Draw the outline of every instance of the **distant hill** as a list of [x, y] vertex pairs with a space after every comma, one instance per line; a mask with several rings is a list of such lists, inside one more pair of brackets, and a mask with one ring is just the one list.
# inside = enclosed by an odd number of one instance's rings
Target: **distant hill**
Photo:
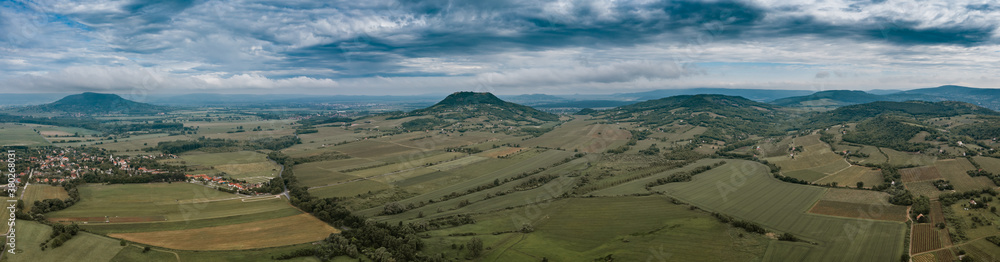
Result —
[[777, 99], [770, 103], [781, 106], [814, 107], [837, 106], [841, 106], [866, 103], [878, 101], [884, 101], [890, 99], [889, 97], [872, 94], [862, 91], [838, 90], [831, 90], [827, 91], [823, 91], [804, 96], [800, 96]]
[[885, 114], [909, 115], [915, 117], [943, 117], [969, 114], [986, 115], [1000, 115], [998, 112], [972, 104], [963, 102], [947, 101], [937, 102], [915, 101], [898, 102], [884, 101], [878, 101], [869, 103], [846, 106], [835, 109], [830, 111], [817, 114], [811, 118], [811, 122], [823, 125], [830, 125], [849, 122], [855, 122]]
[[636, 121], [649, 128], [672, 124], [684, 124], [708, 127], [709, 131], [705, 132], [704, 136], [724, 141], [743, 138], [750, 134], [761, 134], [779, 132], [776, 126], [783, 121], [786, 114], [773, 105], [754, 101], [739, 96], [715, 95], [680, 95], [637, 103], [607, 110], [611, 119], [619, 121]]
[[541, 108], [608, 108], [622, 106], [632, 104], [636, 101], [605, 100], [581, 100], [579, 101], [572, 101], [552, 103], [547, 103], [535, 105], [532, 107]]
[[523, 94], [525, 95], [507, 96], [501, 96], [503, 100], [524, 105], [535, 106], [533, 105], [565, 102], [570, 100], [565, 98], [557, 96], [542, 94]]
[[30, 93], [26, 94], [6, 93], [4, 94], [0, 94], [0, 106], [14, 106], [37, 105], [54, 102], [68, 95], [69, 94], [60, 94], [44, 93], [32, 94]]
[[782, 98], [797, 96], [805, 96], [814, 92], [806, 90], [780, 90], [758, 89], [741, 89], [719, 88], [691, 88], [689, 89], [663, 89], [644, 92], [630, 93], [625, 93], [613, 94], [614, 97], [627, 100], [636, 100], [640, 101], [657, 99], [674, 96], [685, 95], [712, 94], [716, 94], [734, 96], [739, 96], [750, 100], [762, 102], [765, 101], [770, 101]]
[[558, 116], [553, 114], [540, 111], [530, 107], [501, 100], [491, 93], [463, 92], [455, 92], [439, 102], [429, 107], [412, 111], [410, 115], [435, 115], [443, 118], [458, 119], [464, 119], [476, 117], [484, 117], [488, 119], [523, 121], [553, 121], [558, 120]]
[[952, 85], [940, 86], [940, 87], [917, 89], [905, 91], [882, 90], [860, 91], [835, 90], [818, 92], [807, 95], [788, 97], [774, 100], [770, 103], [777, 105], [795, 107], [835, 107], [879, 101], [909, 101], [913, 100], [934, 102], [945, 101], [956, 101], [965, 102], [1000, 111], [1000, 89], [976, 88]]
[[170, 111], [170, 108], [166, 107], [131, 101], [114, 94], [107, 94], [88, 92], [67, 96], [57, 101], [47, 104], [42, 105], [25, 107], [22, 111], [37, 111], [60, 112], [72, 114], [85, 114], [89, 115], [100, 114], [152, 114]]
[[958, 101], [965, 102], [996, 110], [1000, 110], [1000, 89], [986, 88], [975, 88], [952, 85], [946, 85], [938, 87], [932, 88], [915, 89], [887, 95], [898, 100], [913, 100], [936, 101]]

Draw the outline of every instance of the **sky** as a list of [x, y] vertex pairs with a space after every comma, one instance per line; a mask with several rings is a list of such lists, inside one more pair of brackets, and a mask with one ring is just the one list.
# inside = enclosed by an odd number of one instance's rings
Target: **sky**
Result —
[[592, 94], [703, 87], [770, 89], [828, 90], [915, 89], [949, 84], [1000, 89], [1000, 3], [991, 0], [821, 0], [595, 1], [478, 0], [254, 1], [5, 1], [0, 2], [0, 93], [68, 93], [89, 91], [131, 94], [162, 93], [166, 94], [201, 93], [404, 95], [474, 91], [499, 93]]

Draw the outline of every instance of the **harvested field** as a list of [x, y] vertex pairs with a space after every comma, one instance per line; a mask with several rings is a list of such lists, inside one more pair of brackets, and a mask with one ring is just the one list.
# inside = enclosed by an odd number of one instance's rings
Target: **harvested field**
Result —
[[240, 250], [282, 246], [317, 241], [324, 239], [332, 233], [336, 233], [340, 231], [307, 214], [293, 216], [246, 223], [196, 229], [134, 233], [110, 234], [109, 236], [146, 244], [181, 250]]
[[943, 179], [937, 168], [933, 166], [926, 166], [924, 167], [920, 167], [900, 169], [899, 171], [901, 175], [901, 181], [905, 183], [908, 182], [915, 182], [932, 180]]
[[942, 247], [939, 235], [937, 231], [932, 224], [915, 224], [913, 227], [911, 245], [911, 253], [920, 253], [941, 248]]

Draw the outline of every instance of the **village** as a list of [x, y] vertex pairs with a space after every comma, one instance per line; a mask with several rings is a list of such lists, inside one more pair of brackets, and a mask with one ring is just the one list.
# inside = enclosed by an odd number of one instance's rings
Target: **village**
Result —
[[81, 179], [89, 183], [132, 183], [184, 181], [230, 192], [248, 194], [258, 194], [247, 190], [261, 187], [262, 183], [251, 183], [222, 176], [211, 176], [204, 174], [188, 174], [184, 166], [165, 164], [159, 160], [177, 159], [176, 154], [160, 154], [125, 156], [117, 156], [98, 148], [80, 148], [66, 147], [64, 148], [42, 148], [34, 149], [23, 152], [22, 165], [23, 169], [17, 173], [16, 181], [19, 185], [25, 181], [38, 184], [60, 184], [67, 181]]

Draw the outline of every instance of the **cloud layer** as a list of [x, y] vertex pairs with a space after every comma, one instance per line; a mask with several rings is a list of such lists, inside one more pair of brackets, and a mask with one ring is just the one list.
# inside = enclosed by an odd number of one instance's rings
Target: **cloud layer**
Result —
[[819, 89], [918, 88], [948, 83], [994, 88], [1000, 59], [1000, 6], [991, 1], [843, 0], [668, 1], [634, 0], [612, 1], [581, 0], [411, 1], [52, 1], [0, 2], [0, 77], [4, 82], [0, 92], [47, 92], [92, 91], [127, 92], [134, 89], [174, 93], [216, 91], [221, 92], [360, 94], [412, 94], [481, 89], [503, 92], [580, 93], [617, 92], [623, 90], [706, 86], [723, 87]]

